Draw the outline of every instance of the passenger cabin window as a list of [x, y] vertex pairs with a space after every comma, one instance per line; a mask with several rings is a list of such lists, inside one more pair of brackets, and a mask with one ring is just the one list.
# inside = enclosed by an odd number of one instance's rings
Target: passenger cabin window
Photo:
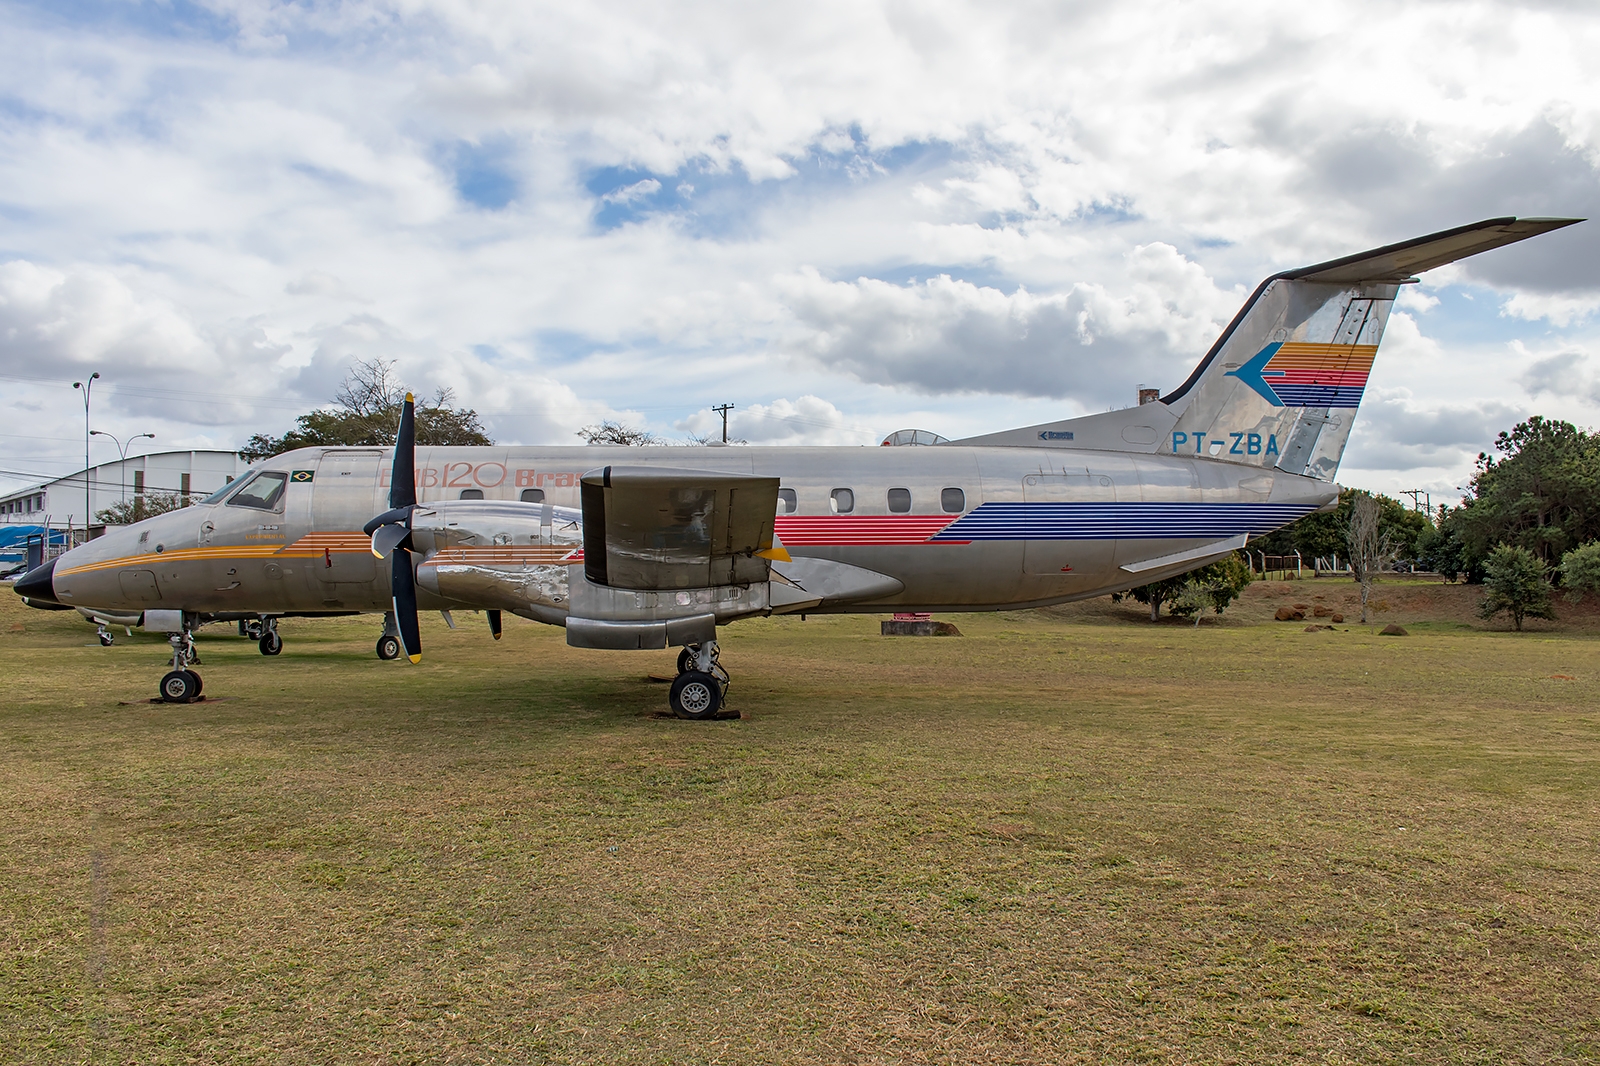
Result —
[[523, 489], [520, 495], [521, 502], [530, 503], [542, 503], [545, 498], [545, 493], [543, 489], [535, 488]]
[[246, 480], [243, 486], [228, 499], [228, 505], [271, 511], [281, 510], [288, 474], [277, 471], [268, 471]]
[[794, 514], [798, 508], [797, 494], [795, 490], [786, 488], [780, 488], [777, 493], [778, 499], [777, 513], [784, 514]]
[[948, 487], [941, 490], [941, 504], [942, 510], [948, 513], [958, 513], [964, 510], [965, 506], [964, 492], [961, 488]]
[[469, 488], [461, 490], [459, 498], [465, 500], [480, 500], [484, 499], [484, 494], [482, 490]]
[[887, 500], [888, 510], [892, 513], [906, 513], [910, 512], [912, 504], [911, 494], [908, 488], [890, 488], [887, 492]]
[[835, 488], [830, 495], [830, 507], [834, 514], [843, 514], [852, 512], [855, 506], [853, 490], [848, 488]]

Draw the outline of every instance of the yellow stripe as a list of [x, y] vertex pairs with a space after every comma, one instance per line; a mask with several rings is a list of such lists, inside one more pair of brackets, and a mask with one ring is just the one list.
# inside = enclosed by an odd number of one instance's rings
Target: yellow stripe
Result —
[[358, 533], [325, 533], [308, 535], [288, 545], [276, 543], [177, 548], [159, 553], [149, 552], [86, 564], [59, 571], [59, 577], [114, 568], [136, 568], [178, 562], [221, 559], [244, 561], [275, 557], [288, 558], [315, 558], [327, 551], [346, 555], [370, 551], [370, 540]]

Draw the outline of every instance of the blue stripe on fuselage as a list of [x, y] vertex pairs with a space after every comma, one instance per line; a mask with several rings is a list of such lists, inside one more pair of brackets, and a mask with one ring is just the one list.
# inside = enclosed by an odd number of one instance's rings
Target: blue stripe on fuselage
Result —
[[1179, 503], [1141, 502], [1116, 503], [1028, 502], [994, 502], [983, 504], [934, 535], [930, 541], [1151, 539], [1234, 536], [1241, 533], [1265, 534], [1312, 512], [1313, 506], [1298, 504]]

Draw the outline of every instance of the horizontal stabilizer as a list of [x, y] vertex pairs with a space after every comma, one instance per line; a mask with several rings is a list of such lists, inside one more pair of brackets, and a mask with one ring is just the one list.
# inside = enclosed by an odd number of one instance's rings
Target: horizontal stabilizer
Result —
[[1335, 283], [1397, 283], [1409, 280], [1416, 274], [1483, 252], [1583, 221], [1577, 218], [1526, 218], [1505, 217], [1486, 220], [1283, 273], [1276, 276], [1293, 280]]
[[1141, 560], [1122, 564], [1121, 569], [1134, 574], [1182, 565], [1191, 565], [1222, 557], [1245, 546], [1248, 540], [1248, 533], [1242, 533], [1232, 537], [1204, 544], [1198, 547], [1150, 559]]

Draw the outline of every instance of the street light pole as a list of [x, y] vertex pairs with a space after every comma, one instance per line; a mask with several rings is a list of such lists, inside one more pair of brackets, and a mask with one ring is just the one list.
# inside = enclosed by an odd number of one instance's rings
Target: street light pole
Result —
[[91, 505], [90, 454], [90, 406], [92, 383], [101, 376], [96, 370], [85, 382], [73, 382], [73, 388], [83, 390], [85, 417], [85, 468], [84, 472], [85, 492], [85, 510], [84, 541], [89, 540], [90, 509]]
[[142, 438], [155, 439], [155, 434], [146, 432], [130, 436], [125, 446], [114, 434], [104, 431], [91, 431], [91, 435], [103, 435], [109, 437], [119, 448], [119, 477], [121, 482], [120, 501], [126, 503], [126, 478], [125, 463], [127, 451], [135, 440]]

